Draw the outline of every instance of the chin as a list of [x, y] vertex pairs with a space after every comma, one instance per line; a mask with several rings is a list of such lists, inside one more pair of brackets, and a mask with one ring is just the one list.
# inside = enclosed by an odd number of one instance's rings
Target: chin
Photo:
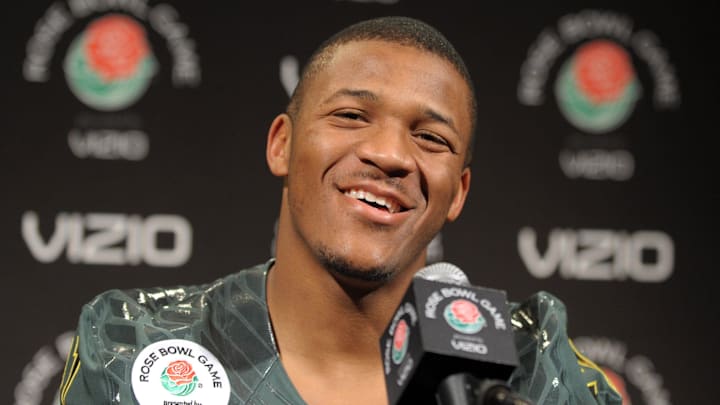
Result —
[[324, 267], [330, 271], [334, 276], [338, 277], [344, 281], [355, 284], [371, 286], [381, 284], [387, 281], [393, 277], [394, 272], [384, 265], [377, 265], [356, 263], [347, 258], [330, 252], [324, 249], [320, 249], [319, 253], [319, 257]]

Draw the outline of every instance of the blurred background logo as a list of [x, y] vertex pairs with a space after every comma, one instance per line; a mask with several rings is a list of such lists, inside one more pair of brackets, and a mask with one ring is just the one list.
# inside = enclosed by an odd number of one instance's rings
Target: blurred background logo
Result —
[[594, 133], [604, 133], [616, 128], [626, 121], [633, 111], [636, 100], [640, 97], [641, 87], [634, 70], [629, 54], [620, 46], [609, 40], [599, 39], [583, 44], [562, 66], [555, 85], [555, 93], [559, 108], [568, 121], [583, 131]]
[[65, 76], [70, 89], [77, 98], [89, 107], [104, 111], [115, 111], [129, 106], [138, 100], [146, 91], [157, 69], [157, 65], [143, 27], [131, 18], [120, 14], [110, 14], [92, 21], [85, 30], [71, 44], [64, 62]]

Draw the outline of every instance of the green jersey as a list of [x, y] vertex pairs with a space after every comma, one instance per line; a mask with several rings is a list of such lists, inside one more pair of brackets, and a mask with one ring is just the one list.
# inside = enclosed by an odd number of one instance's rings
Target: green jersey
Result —
[[[161, 405], [210, 405], [216, 402], [210, 391], [215, 391], [230, 404], [274, 404], [305, 405], [281, 364], [268, 312], [265, 291], [266, 276], [272, 260], [204, 285], [105, 292], [83, 307], [75, 340], [66, 364], [60, 389], [60, 405], [122, 405], [154, 403]], [[575, 351], [566, 334], [565, 308], [558, 299], [547, 293], [538, 293], [522, 304], [513, 304], [512, 317], [520, 363], [508, 382], [513, 388], [538, 404], [621, 404], [620, 398], [597, 367]], [[152, 390], [161, 399], [144, 400]], [[174, 343], [163, 347], [165, 341]]]

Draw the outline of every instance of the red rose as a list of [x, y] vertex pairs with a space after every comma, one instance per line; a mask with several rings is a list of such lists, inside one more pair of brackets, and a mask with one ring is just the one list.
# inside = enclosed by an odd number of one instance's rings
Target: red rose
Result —
[[452, 305], [452, 311], [454, 316], [463, 323], [468, 324], [475, 323], [480, 315], [477, 307], [472, 303], [466, 300], [456, 300]]
[[182, 360], [178, 360], [169, 364], [166, 370], [166, 373], [172, 382], [173, 382], [177, 385], [182, 385], [192, 383], [195, 376], [195, 373], [191, 365], [186, 361]]
[[613, 42], [606, 40], [596, 40], [581, 47], [577, 52], [574, 70], [580, 88], [594, 103], [599, 103], [617, 100], [623, 93], [627, 85], [633, 78], [634, 74], [630, 58], [625, 50]]
[[141, 60], [149, 51], [143, 28], [131, 18], [117, 14], [96, 20], [89, 26], [86, 32], [86, 53], [89, 63], [93, 69], [99, 73], [102, 78], [108, 81], [129, 77], [135, 72]]
[[406, 339], [408, 332], [408, 327], [407, 323], [402, 319], [398, 324], [395, 330], [395, 333], [393, 341], [393, 345], [396, 350], [402, 349]]

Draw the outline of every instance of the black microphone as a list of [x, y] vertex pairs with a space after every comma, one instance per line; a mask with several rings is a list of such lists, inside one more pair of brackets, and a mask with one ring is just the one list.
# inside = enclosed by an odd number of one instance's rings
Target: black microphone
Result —
[[440, 262], [419, 270], [380, 340], [380, 343], [389, 405], [429, 404], [454, 405], [528, 404], [523, 398], [514, 394], [505, 382], [517, 366], [518, 360], [505, 291], [471, 286], [467, 277], [460, 269], [450, 263]]

